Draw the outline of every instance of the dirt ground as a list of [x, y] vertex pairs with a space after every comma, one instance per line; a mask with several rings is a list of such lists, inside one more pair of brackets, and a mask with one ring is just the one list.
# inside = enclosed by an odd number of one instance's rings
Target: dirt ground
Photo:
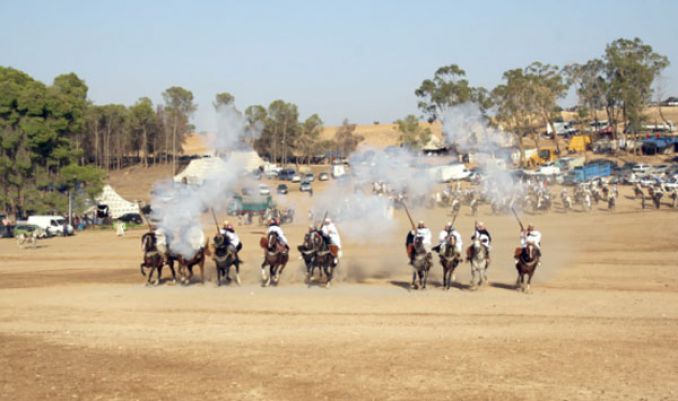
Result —
[[[489, 286], [474, 292], [467, 289], [469, 266], [465, 263], [457, 273], [458, 285], [448, 293], [440, 289], [441, 268], [436, 264], [430, 287], [424, 291], [409, 291], [410, 272], [402, 245], [407, 227], [405, 216], [395, 213], [402, 230], [373, 244], [354, 243], [348, 233], [342, 233], [345, 251], [337, 282], [331, 289], [303, 285], [301, 262], [295, 252], [278, 288], [259, 287], [260, 251], [257, 244], [263, 228], [255, 226], [237, 227], [245, 242], [243, 285], [216, 288], [212, 282], [184, 287], [166, 282], [157, 287], [145, 287], [138, 266], [140, 229], [118, 239], [112, 231], [95, 231], [41, 241], [37, 249], [19, 249], [13, 240], [0, 240], [0, 399], [7, 400], [364, 400], [678, 400], [678, 209], [640, 210], [639, 203], [627, 198], [632, 189], [624, 186], [617, 212], [610, 213], [601, 206], [590, 213], [554, 211], [547, 215], [524, 216], [543, 232], [544, 261], [535, 276], [531, 294], [517, 293], [511, 253], [518, 242], [518, 228], [512, 216], [491, 216], [485, 207], [480, 214], [495, 238]], [[289, 197], [298, 206], [296, 223], [284, 228], [292, 243], [299, 243], [307, 222], [304, 212], [313, 199], [294, 191]], [[437, 231], [449, 217], [444, 209], [414, 211]], [[474, 219], [465, 207], [457, 223], [465, 240], [469, 238]], [[210, 280], [215, 270], [209, 261], [206, 274]]]

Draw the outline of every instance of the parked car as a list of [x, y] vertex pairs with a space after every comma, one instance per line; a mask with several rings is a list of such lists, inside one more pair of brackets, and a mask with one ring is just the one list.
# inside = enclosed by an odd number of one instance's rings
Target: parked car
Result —
[[270, 188], [265, 184], [259, 184], [258, 189], [258, 191], [259, 195], [270, 195]]
[[674, 190], [678, 189], [678, 178], [675, 178], [675, 177], [663, 182], [662, 186], [663, 186], [665, 190]]
[[279, 184], [276, 190], [278, 194], [282, 194], [283, 195], [288, 194], [288, 192], [289, 190], [287, 185], [285, 184]]
[[292, 180], [292, 178], [296, 175], [296, 171], [293, 169], [282, 169], [278, 174], [278, 178], [281, 180]]
[[294, 174], [291, 178], [291, 182], [296, 183], [302, 182], [301, 181], [301, 176], [298, 174]]
[[659, 175], [667, 173], [670, 167], [669, 165], [665, 164], [659, 164], [661, 165], [657, 165], [651, 166], [650, 171], [654, 174]]
[[315, 175], [311, 172], [307, 173], [303, 177], [305, 181], [311, 182], [315, 181]]
[[318, 179], [320, 181], [328, 181], [330, 177], [328, 173], [327, 173], [324, 172], [319, 174]]
[[312, 192], [312, 187], [310, 182], [306, 181], [305, 181], [300, 184], [300, 191], [303, 192]]
[[649, 173], [650, 166], [647, 164], [637, 163], [632, 167], [632, 171], [637, 174], [644, 174]]
[[140, 225], [143, 224], [143, 220], [141, 215], [138, 213], [126, 213], [119, 217], [117, 220], [127, 223], [131, 223]]

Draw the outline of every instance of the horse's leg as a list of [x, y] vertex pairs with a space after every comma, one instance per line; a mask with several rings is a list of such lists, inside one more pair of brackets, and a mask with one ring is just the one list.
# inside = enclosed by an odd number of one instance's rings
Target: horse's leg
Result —
[[199, 266], [200, 270], [201, 282], [203, 284], [205, 283], [204, 268], [204, 258], [200, 261]]
[[140, 264], [140, 271], [142, 275], [143, 276], [145, 277], [146, 275], [144, 270], [145, 262]]
[[239, 263], [235, 263], [236, 281], [239, 287], [241, 285], [241, 281], [239, 275]]
[[413, 274], [412, 279], [411, 288], [416, 289], [417, 289], [416, 282], [417, 275], [417, 271], [415, 270], [413, 270]]
[[422, 289], [426, 289], [428, 274], [429, 269], [427, 268], [428, 269], [424, 269], [422, 276], [423, 276], [422, 279], [423, 277]]

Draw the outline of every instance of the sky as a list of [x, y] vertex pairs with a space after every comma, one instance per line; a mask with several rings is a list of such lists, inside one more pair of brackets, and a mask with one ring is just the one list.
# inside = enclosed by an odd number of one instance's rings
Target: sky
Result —
[[[501, 82], [502, 72], [538, 61], [560, 66], [601, 56], [607, 44], [616, 39], [638, 37], [673, 62], [661, 79], [664, 96], [678, 96], [678, 1], [548, 1], [368, 1], [256, 1], [66, 1], [0, 0], [0, 65], [15, 67], [48, 84], [59, 74], [74, 72], [88, 83], [90, 99], [97, 104], [116, 103], [131, 105], [140, 97], [149, 97], [156, 103], [162, 102], [162, 92], [170, 86], [181, 86], [193, 91], [198, 108], [192, 120], [199, 131], [213, 131], [217, 124], [212, 102], [217, 92], [232, 92], [240, 109], [281, 99], [298, 105], [301, 120], [317, 112], [327, 125], [338, 125], [345, 117], [354, 123], [391, 122], [408, 114], [420, 115], [414, 91], [424, 79], [431, 78], [438, 67], [456, 63], [465, 70], [471, 85], [492, 88]], [[576, 99], [571, 93], [562, 103], [573, 104]]]

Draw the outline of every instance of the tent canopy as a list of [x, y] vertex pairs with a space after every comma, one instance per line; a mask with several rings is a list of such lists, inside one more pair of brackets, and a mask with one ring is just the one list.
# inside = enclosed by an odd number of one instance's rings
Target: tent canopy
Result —
[[108, 206], [110, 216], [114, 219], [116, 219], [127, 213], [140, 213], [139, 207], [137, 203], [128, 201], [123, 198], [109, 185], [105, 185], [100, 195], [95, 199], [98, 205], [104, 205]]

